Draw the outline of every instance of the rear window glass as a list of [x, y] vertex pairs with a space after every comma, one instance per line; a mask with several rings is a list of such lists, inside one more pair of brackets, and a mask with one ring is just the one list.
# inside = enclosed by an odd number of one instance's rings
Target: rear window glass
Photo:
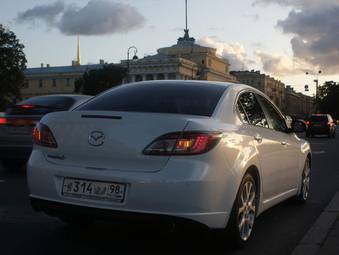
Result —
[[[74, 99], [70, 97], [60, 96], [43, 96], [41, 97], [33, 97], [23, 101], [14, 106], [7, 109], [6, 112], [7, 114], [16, 115], [39, 115], [44, 114], [55, 111], [67, 110], [73, 105], [75, 101]], [[26, 106], [30, 105], [34, 107], [33, 108], [21, 107], [19, 106]]]
[[113, 89], [95, 98], [76, 109], [77, 110], [110, 111], [146, 112], [161, 113], [183, 114], [192, 115], [211, 116], [226, 87], [224, 86], [209, 84], [176, 84], [156, 83], [148, 84], [138, 83], [140, 84], [123, 85]]
[[70, 97], [54, 96], [49, 96], [45, 97], [34, 97], [23, 101], [18, 104], [19, 105], [32, 105], [45, 106], [54, 108], [59, 109], [66, 109], [70, 108], [73, 104], [74, 103], [74, 99]]
[[327, 122], [328, 120], [327, 115], [317, 115], [319, 116], [314, 115], [312, 117], [311, 115], [310, 121], [315, 122]]

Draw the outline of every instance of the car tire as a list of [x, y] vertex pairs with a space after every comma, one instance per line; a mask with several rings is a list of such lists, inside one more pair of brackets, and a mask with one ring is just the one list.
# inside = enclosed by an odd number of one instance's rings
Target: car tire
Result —
[[240, 185], [233, 207], [227, 228], [226, 229], [226, 235], [228, 236], [228, 240], [232, 241], [231, 245], [237, 248], [244, 247], [249, 241], [253, 235], [254, 225], [258, 207], [258, 191], [255, 179], [253, 177], [250, 173], [246, 173]]
[[309, 195], [310, 185], [311, 166], [310, 160], [308, 157], [307, 159], [304, 166], [302, 174], [300, 190], [298, 194], [297, 194], [295, 198], [295, 202], [298, 204], [302, 204], [306, 203], [307, 200]]

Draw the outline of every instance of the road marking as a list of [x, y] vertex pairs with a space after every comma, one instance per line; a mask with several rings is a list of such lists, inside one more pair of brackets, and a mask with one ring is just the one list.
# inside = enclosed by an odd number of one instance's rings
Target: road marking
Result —
[[322, 150], [323, 151], [313, 151], [312, 154], [317, 155], [326, 154], [326, 151]]

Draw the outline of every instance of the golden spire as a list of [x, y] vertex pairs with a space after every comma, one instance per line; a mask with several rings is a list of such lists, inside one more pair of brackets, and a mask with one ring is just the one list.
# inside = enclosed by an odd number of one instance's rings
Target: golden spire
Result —
[[79, 65], [81, 64], [80, 55], [80, 40], [78, 35], [77, 40], [77, 53], [76, 64]]

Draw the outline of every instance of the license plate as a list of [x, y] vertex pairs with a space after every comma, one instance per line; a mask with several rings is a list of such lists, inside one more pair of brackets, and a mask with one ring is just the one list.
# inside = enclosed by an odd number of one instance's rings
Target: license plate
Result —
[[85, 198], [97, 200], [107, 200], [122, 203], [124, 202], [126, 188], [126, 184], [109, 182], [102, 182], [85, 180], [66, 178], [64, 178], [62, 190], [62, 195], [67, 196]]

